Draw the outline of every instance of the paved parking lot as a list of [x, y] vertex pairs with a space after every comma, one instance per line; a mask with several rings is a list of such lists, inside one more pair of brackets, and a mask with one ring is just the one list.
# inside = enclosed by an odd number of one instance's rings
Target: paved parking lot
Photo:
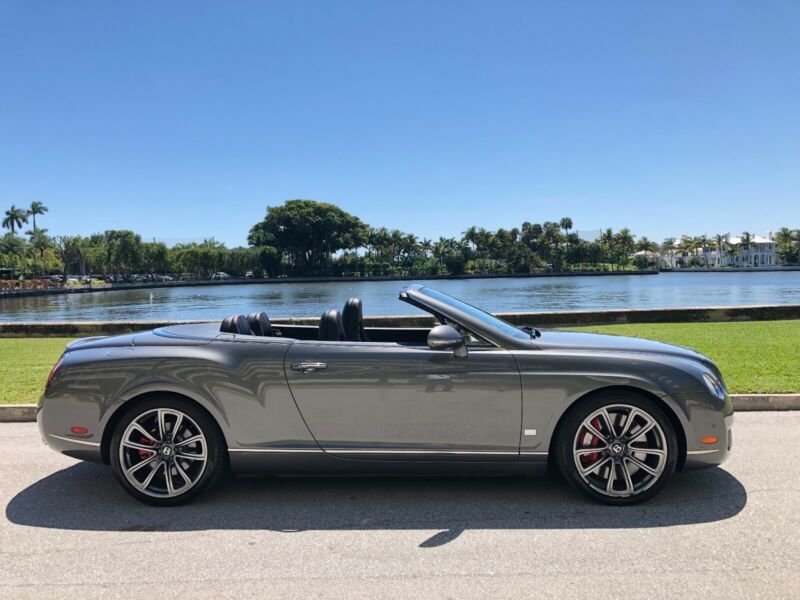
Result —
[[665, 493], [641, 507], [607, 508], [589, 503], [556, 480], [519, 478], [433, 479], [234, 479], [201, 501], [184, 508], [156, 509], [134, 502], [121, 491], [107, 467], [79, 463], [44, 448], [33, 424], [0, 424], [0, 500], [4, 509], [0, 533], [0, 596], [5, 597], [188, 597], [192, 595], [221, 597], [376, 597], [657, 598], [797, 597], [800, 576], [800, 413], [737, 413], [734, 452], [724, 468], [679, 474]]

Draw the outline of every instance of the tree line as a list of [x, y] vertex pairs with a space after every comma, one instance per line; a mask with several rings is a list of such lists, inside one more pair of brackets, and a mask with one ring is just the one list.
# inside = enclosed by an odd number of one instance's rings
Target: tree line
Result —
[[[334, 205], [310, 200], [290, 200], [279, 206], [268, 207], [264, 219], [253, 226], [248, 235], [248, 246], [229, 248], [213, 239], [168, 247], [165, 243], [144, 241], [139, 234], [129, 230], [110, 230], [88, 236], [49, 235], [49, 230], [36, 224], [49, 210], [39, 201], [24, 209], [13, 206], [7, 210], [1, 226], [9, 230], [0, 240], [0, 276], [85, 275], [128, 278], [135, 274], [169, 274], [184, 278], [209, 278], [220, 271], [242, 278], [249, 272], [257, 276], [358, 275], [362, 276], [476, 274], [509, 274], [548, 271], [624, 270], [658, 268], [661, 257], [678, 255], [679, 266], [716, 266], [708, 257], [712, 249], [731, 256], [747, 251], [752, 235], [745, 232], [736, 246], [727, 242], [725, 235], [670, 238], [659, 244], [643, 236], [637, 238], [628, 228], [603, 230], [595, 240], [585, 240], [576, 233], [571, 217], [539, 223], [524, 222], [518, 227], [493, 230], [472, 226], [457, 237], [421, 238], [398, 229], [376, 228]], [[800, 230], [783, 228], [775, 235], [776, 251], [785, 264], [797, 264], [800, 257]], [[29, 222], [32, 227], [19, 236]]]

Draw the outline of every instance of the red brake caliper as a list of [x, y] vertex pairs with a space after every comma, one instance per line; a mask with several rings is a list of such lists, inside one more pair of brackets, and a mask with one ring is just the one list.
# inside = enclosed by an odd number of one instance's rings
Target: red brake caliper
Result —
[[[581, 456], [584, 466], [590, 465], [599, 459], [600, 455], [599, 453], [593, 453], [587, 454]], [[596, 436], [590, 432], [589, 432], [592, 438], [590, 443], [591, 447], [597, 447], [600, 443], [600, 439]], [[599, 417], [595, 417], [595, 419], [591, 422], [593, 427], [600, 432], [601, 428]]]
[[[138, 450], [138, 456], [142, 459], [149, 457], [154, 451], [142, 450]], [[141, 436], [139, 443], [143, 445], [148, 445], [153, 446], [154, 442], [145, 436]]]

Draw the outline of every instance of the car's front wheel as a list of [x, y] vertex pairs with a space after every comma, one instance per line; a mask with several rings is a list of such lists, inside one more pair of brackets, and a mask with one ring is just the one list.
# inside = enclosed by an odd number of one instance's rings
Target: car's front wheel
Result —
[[634, 504], [649, 499], [661, 491], [674, 472], [677, 464], [678, 444], [674, 427], [656, 402], [636, 392], [623, 390], [598, 393], [579, 405], [567, 415], [556, 439], [556, 463], [564, 477], [576, 487], [594, 499], [607, 504]]
[[190, 402], [177, 398], [165, 397], [151, 399], [128, 410], [117, 424], [111, 442], [110, 454], [112, 467], [123, 488], [136, 499], [158, 506], [175, 505], [189, 501], [218, 480], [227, 468], [227, 455], [223, 436], [213, 420], [202, 410]]

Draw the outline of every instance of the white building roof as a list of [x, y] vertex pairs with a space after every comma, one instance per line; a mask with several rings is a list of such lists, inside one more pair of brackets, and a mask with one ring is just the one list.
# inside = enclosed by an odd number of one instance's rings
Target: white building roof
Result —
[[[751, 238], [750, 243], [757, 244], [769, 244], [774, 243], [774, 240], [761, 236], [757, 235], [753, 235]], [[741, 244], [741, 237], [731, 236], [729, 243], [736, 245]]]

